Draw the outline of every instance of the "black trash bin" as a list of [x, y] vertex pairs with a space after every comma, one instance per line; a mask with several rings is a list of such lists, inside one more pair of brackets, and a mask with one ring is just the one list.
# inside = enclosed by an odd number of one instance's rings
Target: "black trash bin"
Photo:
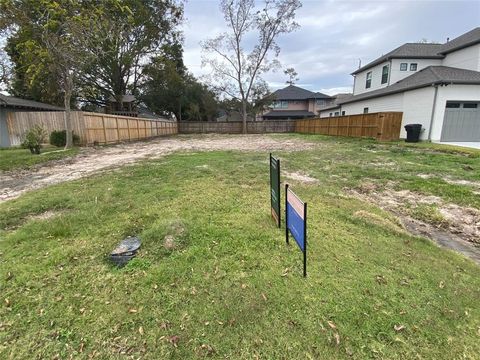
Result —
[[408, 142], [418, 142], [420, 137], [422, 126], [421, 124], [408, 124], [404, 126], [404, 127], [407, 133], [407, 137], [405, 141]]

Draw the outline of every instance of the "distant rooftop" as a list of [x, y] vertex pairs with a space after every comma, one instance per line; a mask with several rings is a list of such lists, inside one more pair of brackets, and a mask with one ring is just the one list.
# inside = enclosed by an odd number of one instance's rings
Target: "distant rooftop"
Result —
[[286, 87], [278, 90], [273, 93], [274, 98], [278, 100], [297, 100], [318, 99], [330, 99], [331, 97], [325, 94], [317, 92], [313, 92], [293, 85], [290, 85]]
[[55, 106], [31, 100], [28, 100], [11, 96], [0, 94], [0, 107], [22, 108], [29, 109], [45, 110], [56, 111], [63, 111], [64, 109], [60, 107]]

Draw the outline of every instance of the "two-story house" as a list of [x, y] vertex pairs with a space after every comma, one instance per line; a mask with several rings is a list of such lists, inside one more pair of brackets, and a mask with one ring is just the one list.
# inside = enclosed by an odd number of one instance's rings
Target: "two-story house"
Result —
[[267, 109], [260, 115], [264, 120], [281, 119], [300, 119], [318, 116], [319, 110], [326, 105], [333, 101], [332, 97], [318, 92], [314, 92], [292, 85], [290, 85], [282, 89], [277, 90], [272, 94], [274, 100], [268, 109]]
[[[480, 142], [480, 26], [444, 44], [407, 43], [382, 56], [353, 72], [354, 79], [353, 96], [339, 101], [322, 109], [319, 114], [323, 118], [336, 113], [344, 115], [385, 111], [403, 111], [403, 125], [414, 123], [422, 124], [424, 130], [420, 138], [427, 140], [449, 142]], [[406, 135], [402, 127], [402, 138]]]

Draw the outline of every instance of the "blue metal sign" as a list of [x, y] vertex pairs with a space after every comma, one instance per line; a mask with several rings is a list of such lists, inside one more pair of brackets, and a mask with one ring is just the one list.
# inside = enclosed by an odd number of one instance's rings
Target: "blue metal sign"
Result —
[[289, 243], [289, 230], [303, 253], [304, 263], [303, 275], [306, 276], [306, 262], [307, 240], [307, 226], [306, 228], [307, 220], [307, 204], [302, 202], [289, 188], [287, 183], [285, 187], [286, 199], [286, 242]]

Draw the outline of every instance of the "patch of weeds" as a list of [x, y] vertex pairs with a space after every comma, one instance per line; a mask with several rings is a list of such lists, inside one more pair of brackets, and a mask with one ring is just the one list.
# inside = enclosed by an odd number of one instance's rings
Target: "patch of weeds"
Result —
[[171, 254], [173, 251], [185, 248], [187, 244], [188, 233], [187, 232], [187, 228], [183, 221], [176, 219], [166, 219], [157, 222], [143, 232], [140, 236], [146, 245], [148, 243], [149, 251], [159, 256], [163, 256]]
[[444, 226], [448, 225], [448, 221], [440, 212], [436, 204], [418, 204], [408, 208], [409, 215], [416, 219], [432, 224], [439, 226]]
[[[152, 265], [152, 263], [150, 260], [143, 257], [139, 257], [137, 254], [137, 256], [128, 262], [123, 269], [128, 272], [139, 270], [145, 270], [149, 269]], [[141, 247], [140, 250], [138, 251], [141, 251]]]
[[397, 233], [403, 233], [405, 232], [399, 220], [395, 218], [391, 218], [388, 216], [376, 214], [365, 210], [359, 210], [354, 213], [354, 217], [362, 220], [371, 225], [373, 224]]

